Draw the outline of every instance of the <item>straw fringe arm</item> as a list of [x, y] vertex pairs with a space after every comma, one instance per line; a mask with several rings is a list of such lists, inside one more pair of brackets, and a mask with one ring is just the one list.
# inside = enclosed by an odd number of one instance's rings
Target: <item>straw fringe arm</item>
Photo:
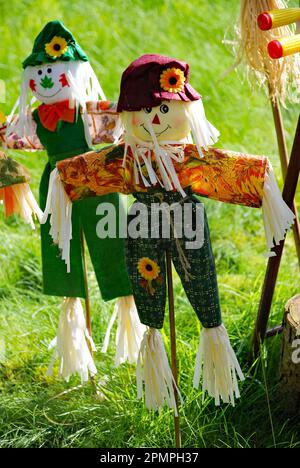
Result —
[[[119, 115], [116, 111], [116, 105], [109, 101], [92, 101], [87, 103], [87, 109], [88, 125], [90, 132], [92, 143], [94, 145], [105, 143], [113, 143], [116, 139], [115, 134], [116, 133], [119, 121]], [[0, 145], [8, 149], [32, 151], [45, 149], [38, 137], [36, 133], [36, 123], [32, 119], [31, 134], [25, 137], [19, 137], [16, 132], [7, 133], [8, 122], [0, 126]], [[14, 115], [12, 119], [13, 124], [18, 125], [18, 115]]]

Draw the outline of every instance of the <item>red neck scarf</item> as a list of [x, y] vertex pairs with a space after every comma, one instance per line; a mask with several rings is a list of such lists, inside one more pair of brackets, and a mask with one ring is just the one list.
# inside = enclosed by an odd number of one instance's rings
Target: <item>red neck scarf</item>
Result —
[[41, 122], [44, 127], [51, 132], [55, 132], [59, 119], [66, 122], [73, 123], [74, 121], [75, 113], [75, 109], [69, 109], [69, 100], [64, 100], [66, 101], [61, 101], [57, 103], [48, 105], [49, 104], [43, 104], [38, 107], [38, 114]]

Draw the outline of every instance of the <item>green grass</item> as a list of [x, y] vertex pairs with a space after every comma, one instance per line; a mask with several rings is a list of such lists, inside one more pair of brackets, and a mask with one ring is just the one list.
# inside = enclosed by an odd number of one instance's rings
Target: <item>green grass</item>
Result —
[[[225, 34], [232, 35], [239, 2], [198, 0], [135, 0], [90, 1], [0, 0], [0, 79], [6, 80], [7, 100], [0, 108], [8, 113], [18, 95], [22, 60], [29, 54], [33, 39], [47, 20], [62, 19], [74, 33], [86, 51], [107, 95], [111, 98], [117, 99], [121, 71], [138, 55], [151, 52], [169, 55], [188, 61], [191, 66], [191, 83], [203, 96], [208, 117], [221, 130], [220, 146], [270, 156], [280, 181], [279, 163], [270, 107], [262, 90], [251, 92], [243, 77], [243, 70], [223, 75], [234, 60], [230, 50], [222, 42]], [[107, 355], [96, 354], [99, 381], [106, 381], [102, 389], [106, 396], [104, 403], [96, 399], [89, 384], [81, 388], [76, 377], [68, 384], [55, 378], [44, 377], [51, 356], [46, 347], [55, 334], [60, 300], [41, 295], [41, 263], [38, 231], [34, 232], [17, 219], [4, 220], [1, 212], [0, 227], [0, 447], [171, 447], [173, 443], [173, 415], [168, 409], [155, 414], [146, 411], [136, 397], [134, 368], [127, 365], [113, 369], [113, 350]], [[208, 201], [207, 208], [217, 266], [224, 319], [232, 342], [246, 375], [246, 380], [241, 386], [241, 399], [234, 408], [224, 405], [217, 409], [209, 398], [201, 405], [201, 393], [192, 390], [192, 377], [200, 327], [179, 283], [175, 277], [177, 333], [180, 387], [185, 403], [182, 419], [183, 445], [187, 447], [287, 447], [299, 447], [299, 419], [285, 416], [282, 411], [277, 382], [281, 337], [272, 338], [266, 345], [264, 357], [266, 383], [260, 366], [252, 375], [246, 363], [265, 270], [263, 225], [260, 211]], [[272, 308], [270, 325], [280, 324], [285, 302], [299, 291], [299, 272], [292, 238], [289, 234]], [[95, 342], [100, 349], [113, 304], [102, 302], [91, 268], [89, 276]], [[19, 153], [11, 150], [11, 155], [31, 169], [32, 187], [36, 195], [40, 176], [46, 160], [45, 153]], [[290, 148], [296, 123], [298, 109], [291, 105], [284, 113]], [[267, 388], [269, 393], [274, 429], [273, 437], [267, 401]], [[169, 336], [167, 320], [164, 335]]]

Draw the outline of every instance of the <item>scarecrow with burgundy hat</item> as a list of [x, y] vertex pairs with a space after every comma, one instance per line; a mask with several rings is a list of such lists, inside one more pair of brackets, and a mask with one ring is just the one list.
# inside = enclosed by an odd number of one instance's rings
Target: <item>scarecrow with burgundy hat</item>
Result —
[[[83, 232], [88, 246], [91, 259], [102, 296], [105, 301], [119, 298], [116, 306], [123, 329], [123, 346], [120, 359], [124, 360], [135, 361], [142, 332], [139, 324], [125, 262], [124, 247], [124, 240], [118, 237], [99, 239], [95, 228], [100, 218], [96, 213], [98, 205], [105, 202], [114, 205], [117, 214], [122, 209], [119, 193], [112, 193], [104, 196], [81, 201], [75, 205], [72, 213], [63, 213], [58, 205], [52, 215], [59, 217], [67, 217], [70, 222], [69, 229], [65, 233], [64, 243], [68, 242], [68, 255], [61, 258], [60, 251], [65, 252], [64, 245], [54, 245], [49, 230], [55, 237], [55, 231], [46, 215], [41, 228], [42, 265], [43, 269], [43, 292], [48, 295], [64, 297], [57, 338], [52, 344], [56, 347], [56, 353], [60, 359], [60, 374], [67, 379], [73, 374], [78, 373], [83, 381], [88, 378], [88, 373], [94, 374], [96, 370], [87, 344], [91, 339], [85, 325], [80, 298], [85, 298], [87, 293], [83, 267], [82, 236]], [[23, 63], [23, 74], [20, 97], [12, 113], [5, 138], [9, 145], [18, 144], [22, 150], [28, 140], [31, 148], [41, 147], [46, 149], [48, 158], [40, 183], [40, 204], [43, 211], [46, 206], [50, 174], [57, 162], [90, 150], [96, 125], [94, 120], [89, 119], [89, 106], [101, 104], [99, 96], [104, 100], [105, 96], [85, 53], [79, 45], [70, 31], [59, 21], [52, 21], [47, 24], [36, 38], [32, 52]], [[100, 143], [105, 139], [98, 128], [96, 142]], [[130, 349], [126, 344], [129, 339], [134, 339]], [[32, 105], [36, 100], [40, 104], [32, 111]], [[109, 110], [110, 104], [103, 101], [104, 109]], [[18, 117], [12, 117], [18, 107]], [[132, 322], [136, 328], [131, 329]]]
[[[165, 404], [176, 409], [171, 372], [159, 329], [163, 327], [166, 299], [166, 269], [164, 253], [168, 250], [190, 302], [203, 326], [201, 335], [194, 376], [194, 386], [198, 387], [201, 373], [203, 373], [203, 397], [206, 390], [219, 405], [221, 400], [234, 404], [234, 398], [239, 396], [237, 377], [243, 380], [243, 375], [222, 322], [215, 265], [212, 251], [208, 224], [203, 205], [194, 194], [226, 202], [258, 208], [262, 205], [268, 248], [279, 242], [293, 222], [294, 215], [282, 199], [269, 161], [264, 157], [247, 155], [211, 147], [217, 140], [219, 133], [206, 119], [201, 96], [189, 85], [189, 66], [184, 62], [158, 55], [144, 55], [133, 62], [123, 73], [118, 107], [123, 127], [123, 139], [120, 143], [96, 152], [90, 152], [59, 162], [51, 175], [52, 192], [48, 199], [49, 213], [65, 194], [69, 195], [64, 209], [71, 209], [72, 202], [94, 196], [118, 191], [125, 194], [133, 194], [136, 200], [128, 214], [128, 231], [138, 204], [148, 207], [148, 232], [135, 238], [128, 236], [126, 248], [127, 267], [140, 320], [147, 328], [140, 348], [137, 372], [138, 394], [142, 396], [144, 385], [146, 406], [155, 409]], [[166, 238], [161, 234], [165, 226], [160, 217], [156, 227], [151, 224], [151, 210], [154, 205], [163, 210], [178, 206], [192, 208], [192, 225], [198, 226], [202, 233], [197, 250], [188, 248], [187, 243], [192, 238], [176, 236], [175, 216], [169, 212], [170, 237]], [[57, 225], [58, 238], [63, 237], [65, 226]], [[151, 237], [152, 228], [156, 228], [156, 235]], [[196, 224], [197, 215], [201, 222]]]

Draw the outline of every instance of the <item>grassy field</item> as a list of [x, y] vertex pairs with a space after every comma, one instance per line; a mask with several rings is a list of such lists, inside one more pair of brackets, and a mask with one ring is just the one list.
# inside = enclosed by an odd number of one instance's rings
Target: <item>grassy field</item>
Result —
[[[230, 49], [222, 43], [224, 36], [232, 37], [240, 2], [229, 0], [172, 0], [95, 0], [83, 1], [51, 0], [0, 0], [0, 79], [5, 80], [7, 92], [6, 103], [1, 104], [1, 111], [9, 112], [18, 94], [22, 61], [29, 53], [36, 35], [47, 21], [61, 18], [73, 32], [87, 53], [108, 97], [117, 99], [121, 72], [133, 59], [144, 53], [161, 53], [188, 61], [191, 66], [191, 83], [202, 94], [209, 119], [221, 132], [220, 146], [270, 156], [281, 182], [276, 143], [270, 108], [263, 91], [251, 92], [242, 69], [225, 76], [225, 72], [234, 60]], [[108, 355], [96, 354], [99, 382], [106, 397], [105, 401], [96, 400], [90, 385], [81, 387], [76, 377], [68, 383], [45, 376], [51, 353], [47, 349], [49, 341], [55, 336], [60, 300], [41, 295], [41, 262], [38, 230], [34, 232], [17, 219], [5, 220], [0, 213], [0, 447], [171, 447], [173, 443], [173, 415], [167, 409], [155, 414], [147, 412], [136, 398], [135, 368], [127, 365], [113, 369], [113, 348]], [[262, 255], [265, 248], [261, 211], [206, 201], [218, 273], [224, 320], [247, 379], [241, 386], [241, 399], [234, 408], [224, 405], [217, 409], [209, 398], [201, 405], [201, 393], [192, 390], [192, 378], [200, 327], [176, 277], [176, 310], [180, 387], [185, 403], [182, 419], [183, 445], [187, 447], [300, 447], [299, 419], [285, 416], [282, 411], [277, 382], [281, 337], [270, 339], [264, 349], [262, 365], [253, 374], [246, 363], [267, 260]], [[273, 303], [270, 325], [280, 324], [285, 302], [299, 291], [299, 272], [292, 238], [289, 234]], [[113, 305], [101, 300], [91, 268], [89, 278], [92, 305], [94, 338], [99, 351]], [[46, 155], [41, 152], [29, 154], [10, 151], [11, 155], [31, 169], [32, 187], [36, 194]], [[297, 109], [292, 104], [284, 113], [290, 149], [297, 118]], [[164, 331], [167, 344], [169, 335], [167, 320]], [[267, 394], [270, 399], [270, 410], [267, 403]]]

